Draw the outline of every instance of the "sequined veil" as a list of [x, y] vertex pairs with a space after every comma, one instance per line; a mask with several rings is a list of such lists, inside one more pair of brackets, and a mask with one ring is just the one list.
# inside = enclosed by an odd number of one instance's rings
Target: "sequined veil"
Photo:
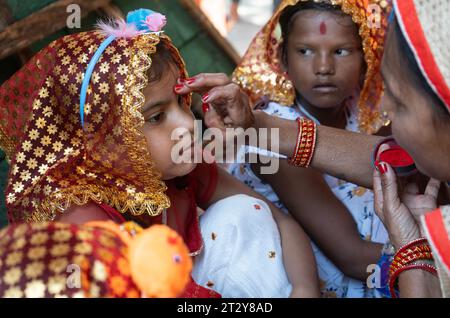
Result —
[[[354, 22], [358, 25], [364, 53], [364, 57], [367, 67], [363, 86], [361, 90], [358, 103], [360, 130], [367, 133], [374, 133], [386, 122], [379, 112], [379, 104], [383, 91], [383, 87], [380, 69], [386, 30], [388, 22], [388, 16], [391, 8], [390, 1], [381, 0], [283, 0], [269, 21], [254, 38], [241, 62], [233, 73], [233, 81], [240, 85], [249, 96], [254, 103], [263, 96], [267, 96], [271, 100], [287, 106], [293, 105], [295, 98], [295, 87], [282, 70], [278, 56], [279, 48], [282, 42], [279, 20], [281, 14], [285, 8], [296, 3], [312, 1], [317, 2], [324, 2], [340, 6], [343, 12], [351, 16]], [[378, 8], [380, 14], [375, 16], [370, 8]]]
[[171, 204], [165, 193], [166, 187], [155, 167], [144, 136], [139, 129], [145, 122], [140, 111], [144, 101], [142, 90], [147, 84], [147, 71], [152, 65], [151, 55], [156, 52], [158, 44], [168, 46], [178, 65], [182, 79], [187, 76], [184, 63], [178, 51], [166, 35], [157, 33], [143, 33], [130, 37], [117, 37], [107, 47], [94, 67], [87, 91], [84, 109], [84, 128], [80, 120], [80, 90], [88, 64], [99, 47], [109, 35], [99, 31], [92, 31], [65, 36], [55, 41], [38, 53], [20, 70], [0, 87], [0, 147], [5, 150], [10, 161], [10, 170], [6, 192], [6, 203], [10, 222], [49, 222], [72, 205], [82, 205], [90, 201], [107, 204], [120, 212], [135, 215], [158, 215]]

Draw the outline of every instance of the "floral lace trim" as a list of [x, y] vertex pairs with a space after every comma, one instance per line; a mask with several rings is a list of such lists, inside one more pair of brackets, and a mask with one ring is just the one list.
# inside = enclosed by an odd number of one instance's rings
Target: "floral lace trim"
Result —
[[154, 193], [150, 194], [140, 193], [133, 194], [132, 200], [129, 195], [119, 190], [104, 187], [100, 187], [92, 185], [82, 185], [84, 186], [73, 187], [61, 190], [52, 194], [44, 199], [38, 207], [30, 214], [25, 216], [21, 215], [21, 219], [26, 222], [43, 222], [55, 220], [58, 214], [61, 214], [73, 205], [81, 206], [93, 201], [99, 204], [107, 204], [114, 208], [121, 213], [129, 213], [134, 216], [146, 213], [152, 216], [156, 216], [162, 213], [164, 207], [163, 202], [170, 206], [170, 202], [164, 193]]

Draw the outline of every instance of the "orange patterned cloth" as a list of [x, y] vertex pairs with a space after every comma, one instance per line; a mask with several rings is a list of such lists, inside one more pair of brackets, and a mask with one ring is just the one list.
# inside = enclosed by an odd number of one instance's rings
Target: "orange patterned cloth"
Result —
[[144, 136], [139, 129], [145, 123], [140, 110], [145, 100], [141, 91], [147, 84], [146, 72], [151, 66], [151, 56], [157, 49], [158, 44], [168, 46], [180, 69], [180, 77], [186, 77], [185, 64], [167, 36], [148, 33], [128, 38], [116, 38], [107, 48], [95, 66], [86, 96], [84, 130], [81, 126], [79, 111], [80, 88], [88, 63], [106, 36], [96, 30], [67, 36], [55, 41], [41, 51], [0, 88], [0, 147], [5, 149], [11, 161], [9, 178], [6, 193], [6, 201], [10, 222], [22, 221], [37, 222], [49, 221], [72, 205], [82, 205], [91, 200], [112, 206], [119, 212], [134, 215], [158, 215], [171, 204], [164, 192], [167, 186], [160, 180], [160, 174], [155, 168]]
[[[374, 133], [386, 122], [379, 113], [379, 105], [383, 90], [383, 86], [380, 71], [381, 60], [383, 53], [388, 14], [391, 8], [390, 1], [382, 0], [313, 0], [317, 2], [325, 2], [340, 6], [343, 12], [351, 16], [353, 20], [359, 27], [359, 33], [362, 39], [365, 60], [367, 67], [364, 84], [359, 96], [359, 119], [361, 132]], [[314, 1], [312, 0], [283, 0], [269, 21], [255, 37], [239, 65], [233, 73], [233, 80], [240, 85], [249, 96], [254, 103], [263, 96], [267, 96], [272, 100], [286, 106], [293, 105], [295, 98], [295, 89], [292, 83], [281, 70], [278, 54], [278, 50], [282, 40], [279, 25], [279, 19], [281, 14], [286, 7], [301, 2]], [[378, 8], [379, 15], [371, 11], [372, 8]]]
[[0, 298], [8, 297], [47, 298], [52, 297], [140, 297], [141, 293], [131, 277], [129, 263], [127, 259], [127, 246], [119, 237], [110, 231], [98, 228], [57, 223], [36, 223], [34, 224], [18, 224], [12, 225], [0, 232], [0, 256]]
[[188, 295], [195, 290], [201, 295], [218, 295], [213, 292], [196, 285], [190, 277], [192, 262], [188, 249], [180, 235], [165, 225], [156, 225], [144, 230], [132, 221], [118, 225], [111, 221], [96, 221], [82, 225], [78, 225], [48, 222], [14, 224], [0, 231], [0, 255], [6, 255], [0, 259], [0, 297], [24, 297], [28, 298], [55, 297], [125, 297], [129, 298], [144, 297], [176, 297], [181, 294]]

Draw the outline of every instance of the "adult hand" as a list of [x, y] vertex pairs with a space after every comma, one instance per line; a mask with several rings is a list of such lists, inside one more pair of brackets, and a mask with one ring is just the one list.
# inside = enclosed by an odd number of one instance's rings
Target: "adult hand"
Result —
[[418, 184], [413, 182], [406, 185], [402, 198], [403, 203], [408, 207], [415, 219], [418, 224], [421, 224], [420, 217], [429, 212], [437, 209], [437, 199], [441, 183], [440, 181], [432, 178], [430, 178], [423, 194], [421, 194], [419, 188]]
[[373, 187], [375, 198], [375, 211], [387, 228], [391, 242], [397, 249], [410, 242], [423, 236], [420, 226], [420, 216], [427, 212], [434, 210], [437, 204], [437, 198], [440, 182], [431, 178], [424, 193], [420, 194], [417, 185], [411, 183], [406, 186], [404, 192], [400, 194], [398, 192], [397, 178], [392, 168], [386, 163], [380, 163], [374, 172], [373, 179]]
[[240, 89], [238, 85], [232, 82], [225, 74], [213, 73], [203, 73], [179, 82], [175, 89], [178, 94], [186, 94], [192, 92], [202, 94], [203, 108], [205, 115], [204, 119], [207, 126], [221, 129], [230, 128], [236, 128], [241, 127], [245, 129], [254, 126], [255, 120], [249, 102], [248, 96]]

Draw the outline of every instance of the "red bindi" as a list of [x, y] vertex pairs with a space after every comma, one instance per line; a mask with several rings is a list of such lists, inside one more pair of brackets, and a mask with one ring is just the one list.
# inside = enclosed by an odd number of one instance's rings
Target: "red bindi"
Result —
[[327, 27], [325, 23], [326, 22], [321, 22], [320, 27], [320, 34], [324, 35], [324, 33], [325, 35], [327, 31]]

